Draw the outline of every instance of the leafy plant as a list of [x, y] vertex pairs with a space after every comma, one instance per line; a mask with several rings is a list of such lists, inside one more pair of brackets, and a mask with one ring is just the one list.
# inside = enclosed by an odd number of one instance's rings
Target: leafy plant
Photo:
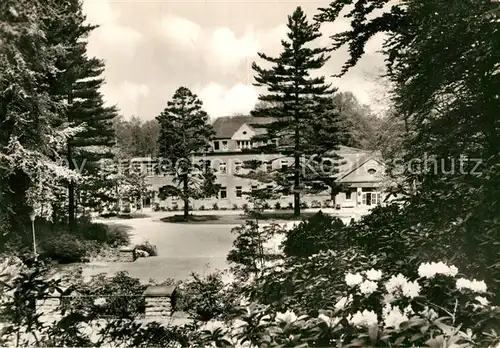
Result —
[[40, 243], [41, 251], [42, 255], [58, 262], [63, 263], [79, 262], [83, 260], [87, 254], [89, 245], [78, 237], [67, 233], [63, 233], [46, 239]]
[[136, 251], [139, 250], [147, 252], [149, 256], [157, 256], [157, 250], [156, 246], [152, 244], [148, 241], [143, 242], [143, 243], [135, 245], [135, 249]]
[[320, 211], [311, 217], [302, 221], [301, 223], [287, 232], [285, 240], [283, 242], [283, 250], [286, 255], [291, 256], [307, 257], [317, 253], [321, 250], [326, 250], [330, 248], [337, 249], [349, 246], [343, 241], [347, 238], [345, 235], [347, 232], [343, 223], [339, 218], [327, 215]]

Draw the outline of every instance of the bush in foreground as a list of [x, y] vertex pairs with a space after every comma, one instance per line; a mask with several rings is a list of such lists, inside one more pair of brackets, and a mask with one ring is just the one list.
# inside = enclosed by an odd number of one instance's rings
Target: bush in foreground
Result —
[[286, 238], [283, 243], [283, 251], [288, 256], [308, 257], [330, 247], [330, 241], [334, 241], [339, 247], [344, 239], [343, 235], [345, 226], [339, 218], [323, 214], [321, 211], [311, 217], [303, 221], [287, 233]]

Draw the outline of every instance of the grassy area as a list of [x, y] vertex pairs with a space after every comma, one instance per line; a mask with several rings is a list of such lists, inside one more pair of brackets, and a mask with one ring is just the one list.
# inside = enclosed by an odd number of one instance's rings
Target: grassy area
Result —
[[[245, 214], [235, 215], [189, 215], [188, 219], [185, 221], [183, 215], [176, 215], [171, 216], [160, 219], [162, 222], [173, 223], [196, 224], [230, 224], [230, 225], [243, 223], [249, 218]], [[293, 214], [293, 211], [264, 211], [260, 220], [267, 221], [275, 221], [277, 222], [298, 220]], [[317, 213], [313, 212], [307, 212], [301, 214], [300, 220], [311, 217]]]

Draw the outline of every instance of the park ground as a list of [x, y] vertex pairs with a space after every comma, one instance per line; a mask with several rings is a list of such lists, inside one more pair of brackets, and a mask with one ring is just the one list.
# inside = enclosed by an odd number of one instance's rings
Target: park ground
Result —
[[[104, 219], [95, 221], [110, 224], [118, 224], [126, 226], [130, 237], [131, 244], [137, 244], [148, 241], [157, 246], [158, 256], [138, 259], [134, 262], [94, 262], [82, 264], [84, 277], [89, 277], [96, 274], [103, 273], [110, 275], [120, 271], [127, 271], [131, 276], [146, 282], [150, 280], [161, 281], [170, 278], [181, 280], [188, 278], [193, 271], [202, 275], [218, 270], [224, 270], [228, 268], [226, 257], [231, 248], [235, 236], [231, 233], [231, 229], [245, 221], [237, 217], [243, 212], [233, 211], [217, 211], [218, 220], [205, 223], [169, 223], [163, 221], [176, 213], [170, 212], [146, 212], [141, 218], [121, 219]], [[274, 221], [291, 226], [298, 221]], [[279, 243], [279, 238], [273, 243], [275, 248]], [[194, 212], [194, 214], [205, 214], [209, 212]], [[74, 267], [79, 265], [73, 264], [67, 267]], [[264, 222], [271, 223], [271, 219]]]

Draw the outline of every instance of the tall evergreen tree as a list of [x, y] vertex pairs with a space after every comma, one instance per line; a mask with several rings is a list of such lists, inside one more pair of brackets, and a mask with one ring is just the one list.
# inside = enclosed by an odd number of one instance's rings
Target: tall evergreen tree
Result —
[[[104, 70], [104, 62], [96, 58], [90, 58], [87, 54], [87, 39], [89, 35], [96, 27], [85, 23], [86, 18], [82, 10], [82, 2], [78, 0], [70, 0], [58, 3], [58, 10], [61, 16], [57, 18], [49, 18], [46, 24], [49, 29], [47, 39], [52, 45], [59, 45], [67, 49], [58, 57], [56, 66], [60, 72], [50, 81], [51, 93], [67, 104], [65, 117], [56, 122], [63, 123], [68, 123], [75, 126], [84, 125], [84, 130], [69, 139], [67, 143], [66, 154], [69, 168], [81, 171], [86, 175], [96, 174], [97, 162], [100, 158], [112, 157], [111, 148], [114, 143], [114, 133], [112, 121], [118, 111], [113, 107], [108, 107], [104, 105], [103, 97], [99, 90], [103, 83], [102, 74]], [[74, 224], [76, 212], [76, 195], [77, 183], [73, 181], [68, 181], [68, 220], [70, 225]]]
[[[313, 73], [322, 68], [329, 58], [327, 55], [328, 49], [311, 47], [315, 40], [321, 36], [318, 24], [308, 22], [302, 8], [298, 7], [292, 15], [288, 17], [288, 41], [282, 40], [282, 53], [277, 57], [272, 57], [260, 52], [259, 57], [273, 66], [269, 68], [263, 68], [254, 63], [256, 86], [267, 86], [268, 94], [260, 95], [259, 99], [262, 103], [251, 115], [258, 117], [270, 117], [274, 120], [270, 123], [258, 126], [266, 129], [265, 134], [255, 138], [269, 145], [262, 147], [262, 151], [277, 152], [294, 158], [293, 166], [280, 174], [279, 183], [287, 190], [293, 187], [294, 197], [294, 215], [300, 215], [300, 193], [306, 190], [306, 184], [311, 188], [323, 180], [333, 183], [334, 161], [330, 161], [328, 173], [320, 169], [325, 152], [336, 150], [339, 143], [339, 125], [335, 112], [328, 112], [331, 96], [337, 90], [326, 84], [324, 76], [312, 77]], [[272, 139], [278, 142], [268, 142]]]
[[14, 1], [8, 0], [0, 3], [0, 17], [3, 21], [0, 25], [0, 201], [0, 222], [1, 230], [0, 238], [5, 237], [4, 232], [22, 233], [28, 219], [29, 210], [36, 209], [41, 197], [35, 192], [41, 188], [46, 192], [56, 186], [61, 178], [69, 178], [71, 173], [65, 171], [63, 167], [58, 166], [57, 150], [59, 145], [66, 140], [65, 135], [75, 134], [63, 126], [55, 128], [53, 124], [64, 111], [64, 105], [50, 93], [48, 82], [57, 72], [56, 62], [57, 56], [65, 51], [65, 47], [53, 45], [47, 38], [49, 29], [46, 25], [48, 18], [64, 20], [56, 9], [56, 3], [52, 1]]
[[189, 198], [200, 198], [212, 196], [218, 193], [218, 185], [214, 184], [215, 178], [212, 172], [205, 164], [193, 161], [192, 156], [205, 150], [214, 132], [209, 122], [208, 115], [202, 108], [202, 102], [187, 87], [181, 87], [176, 90], [171, 101], [167, 103], [167, 107], [157, 118], [160, 125], [160, 134], [158, 142], [159, 152], [162, 161], [168, 161], [167, 170], [173, 178], [174, 185], [167, 185], [161, 189], [161, 194], [165, 196], [180, 196], [184, 203], [184, 219], [187, 220], [189, 216]]

